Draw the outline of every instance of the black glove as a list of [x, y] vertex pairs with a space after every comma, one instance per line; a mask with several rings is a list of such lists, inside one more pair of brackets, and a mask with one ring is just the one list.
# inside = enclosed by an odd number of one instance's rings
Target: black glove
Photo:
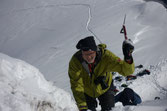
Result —
[[96, 85], [100, 84], [103, 90], [107, 89], [108, 87], [107, 83], [105, 82], [106, 78], [105, 76], [99, 76], [94, 82]]
[[123, 42], [122, 48], [124, 56], [125, 62], [126, 60], [129, 64], [129, 60], [131, 64], [133, 62], [132, 53], [134, 51], [134, 47], [132, 41], [129, 39], [125, 40]]

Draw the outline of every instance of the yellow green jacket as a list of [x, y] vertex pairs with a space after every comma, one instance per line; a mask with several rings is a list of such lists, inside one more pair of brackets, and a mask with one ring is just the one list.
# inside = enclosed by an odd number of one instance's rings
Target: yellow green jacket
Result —
[[[95, 67], [94, 70], [94, 72], [90, 78], [90, 74], [89, 73], [85, 68], [83, 64], [85, 62], [82, 60], [81, 51], [76, 52], [71, 59], [69, 63], [69, 68], [68, 73], [70, 78], [71, 88], [75, 99], [77, 103], [78, 108], [81, 109], [86, 109], [87, 106], [84, 94], [85, 93], [91, 97], [96, 98], [103, 94], [104, 93], [108, 90], [111, 84], [112, 80], [112, 76], [111, 72], [117, 72], [122, 75], [125, 76], [127, 76], [133, 73], [134, 71], [134, 63], [130, 64], [129, 64], [123, 60], [122, 60], [111, 52], [109, 50], [105, 49], [106, 45], [104, 44], [100, 44], [99, 47], [99, 51], [96, 53], [100, 52], [100, 57], [98, 58], [98, 62]], [[106, 78], [105, 82], [107, 83], [109, 87], [107, 89], [103, 90], [100, 84], [97, 85], [93, 82], [100, 76], [105, 76]]]

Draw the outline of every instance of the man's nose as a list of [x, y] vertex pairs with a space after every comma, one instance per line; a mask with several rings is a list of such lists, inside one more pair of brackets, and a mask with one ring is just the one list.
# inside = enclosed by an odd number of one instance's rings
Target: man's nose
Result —
[[89, 54], [88, 57], [88, 59], [91, 59], [92, 58]]

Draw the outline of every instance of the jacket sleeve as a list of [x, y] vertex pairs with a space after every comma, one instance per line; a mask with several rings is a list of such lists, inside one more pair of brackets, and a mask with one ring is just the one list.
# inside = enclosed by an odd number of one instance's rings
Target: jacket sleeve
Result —
[[130, 64], [123, 60], [122, 60], [114, 54], [112, 52], [108, 51], [106, 51], [106, 56], [107, 60], [106, 58], [108, 64], [108, 68], [112, 71], [114, 72], [118, 72], [120, 74], [124, 76], [129, 76], [127, 75], [133, 74], [135, 68], [134, 67], [134, 62]]
[[87, 109], [86, 100], [85, 101], [84, 91], [84, 87], [82, 79], [81, 70], [80, 66], [81, 67], [79, 64], [80, 64], [78, 60], [73, 56], [69, 64], [69, 67], [68, 72], [70, 80], [72, 92], [73, 92], [73, 97], [74, 95], [75, 100], [77, 103], [77, 105], [80, 110], [83, 109]]

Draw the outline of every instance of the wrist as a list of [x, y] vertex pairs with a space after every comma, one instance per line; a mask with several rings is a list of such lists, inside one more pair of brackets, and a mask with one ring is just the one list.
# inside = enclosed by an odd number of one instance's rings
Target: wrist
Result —
[[124, 58], [124, 61], [128, 63], [128, 64], [132, 64], [133, 62], [133, 57], [131, 56], [127, 57], [126, 55]]

